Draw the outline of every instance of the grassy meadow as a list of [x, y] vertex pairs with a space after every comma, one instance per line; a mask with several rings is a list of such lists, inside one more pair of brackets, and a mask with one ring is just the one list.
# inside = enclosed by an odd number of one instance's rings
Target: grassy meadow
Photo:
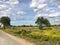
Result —
[[31, 42], [33, 42], [37, 45], [60, 45], [60, 27], [59, 26], [57, 27], [52, 27], [50, 28], [44, 27], [44, 30], [41, 30], [37, 27], [17, 27], [8, 29], [4, 29], [5, 32], [9, 33], [18, 37], [23, 38], [30, 41]]

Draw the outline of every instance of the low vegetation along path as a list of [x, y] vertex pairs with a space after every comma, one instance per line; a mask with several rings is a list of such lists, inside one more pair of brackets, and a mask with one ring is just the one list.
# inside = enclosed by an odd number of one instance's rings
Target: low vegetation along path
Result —
[[11, 35], [0, 30], [0, 45], [34, 45], [34, 44], [27, 41], [23, 39], [21, 39]]

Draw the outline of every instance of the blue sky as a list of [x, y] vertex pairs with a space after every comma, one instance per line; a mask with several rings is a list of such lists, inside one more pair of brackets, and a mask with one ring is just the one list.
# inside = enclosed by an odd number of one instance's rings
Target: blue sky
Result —
[[[60, 24], [60, 19], [59, 21], [60, 17], [59, 18], [60, 14], [60, 0], [0, 0], [0, 17], [5, 16], [9, 16], [11, 20], [11, 25], [35, 25], [35, 20], [36, 22], [37, 17], [42, 16], [46, 17], [47, 18], [48, 18], [52, 25], [53, 24]], [[52, 18], [51, 19], [51, 17], [52, 17]], [[54, 23], [55, 22], [57, 23]]]

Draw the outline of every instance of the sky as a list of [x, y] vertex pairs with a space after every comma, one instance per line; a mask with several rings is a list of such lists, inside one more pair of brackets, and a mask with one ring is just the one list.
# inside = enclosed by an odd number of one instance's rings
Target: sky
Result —
[[35, 25], [35, 22], [38, 17], [43, 16], [49, 20], [51, 24], [60, 24], [60, 19], [59, 21], [60, 17], [60, 0], [0, 0], [0, 17], [5, 16], [6, 16], [10, 17], [11, 21], [11, 25], [18, 25], [16, 26], [21, 25]]

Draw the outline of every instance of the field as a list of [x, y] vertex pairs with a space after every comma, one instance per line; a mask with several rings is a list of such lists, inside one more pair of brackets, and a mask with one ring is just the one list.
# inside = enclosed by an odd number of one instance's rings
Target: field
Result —
[[54, 27], [48, 28], [44, 27], [44, 30], [41, 30], [37, 27], [17, 27], [13, 28], [7, 29], [2, 30], [13, 35], [17, 36], [21, 38], [23, 38], [30, 41], [31, 42], [33, 42], [37, 45], [60, 45], [60, 27]]

